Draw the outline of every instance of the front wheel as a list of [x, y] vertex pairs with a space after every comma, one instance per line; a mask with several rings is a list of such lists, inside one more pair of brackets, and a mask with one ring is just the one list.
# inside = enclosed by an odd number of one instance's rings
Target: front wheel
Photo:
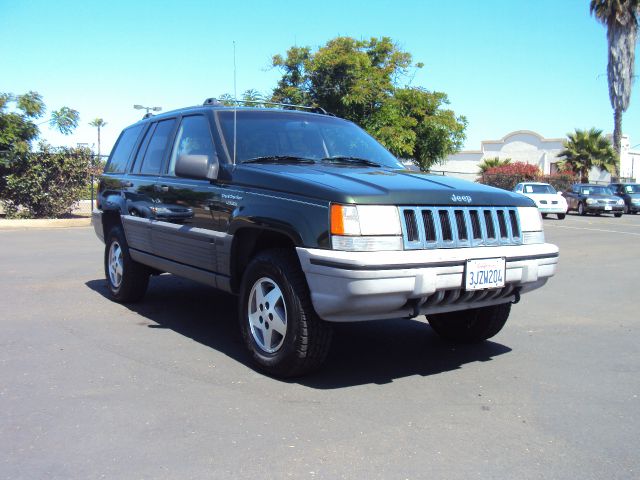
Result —
[[306, 280], [298, 262], [293, 253], [283, 249], [274, 249], [260, 253], [251, 261], [243, 276], [239, 298], [240, 306], [240, 327], [244, 341], [256, 365], [268, 374], [279, 377], [290, 377], [303, 375], [317, 369], [324, 361], [329, 350], [332, 332], [330, 326], [318, 317], [312, 306]]
[[578, 211], [579, 215], [583, 215], [582, 216], [586, 215], [587, 212], [585, 207], [583, 203], [581, 201], [578, 206]]
[[104, 262], [105, 275], [110, 293], [112, 298], [119, 302], [133, 302], [141, 299], [144, 295], [147, 289], [149, 279], [150, 271], [147, 267], [132, 260], [129, 253], [129, 250], [123, 230], [119, 227], [114, 227], [109, 232], [106, 238]]
[[511, 307], [510, 303], [484, 307], [475, 309], [431, 315], [427, 317], [429, 324], [436, 333], [445, 340], [455, 343], [469, 344], [482, 342], [496, 335], [503, 327], [508, 319]]
[[622, 217], [622, 213], [614, 213], [614, 217], [618, 218]]

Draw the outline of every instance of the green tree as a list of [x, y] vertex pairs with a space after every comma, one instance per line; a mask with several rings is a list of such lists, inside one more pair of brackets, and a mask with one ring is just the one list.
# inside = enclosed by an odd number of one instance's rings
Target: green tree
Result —
[[[24, 163], [31, 153], [33, 144], [38, 138], [40, 133], [39, 125], [47, 124], [64, 134], [70, 134], [79, 122], [79, 115], [76, 110], [66, 107], [52, 112], [49, 119], [43, 122], [37, 122], [45, 116], [46, 108], [42, 96], [36, 92], [30, 91], [25, 94], [19, 95], [8, 93], [0, 93], [0, 201], [10, 201], [11, 196], [15, 195], [17, 190], [13, 187], [9, 192], [8, 185], [10, 179], [13, 186], [17, 185], [19, 175], [26, 174], [41, 175], [37, 170], [24, 168]], [[36, 178], [26, 178], [21, 180], [21, 185], [41, 185]], [[27, 210], [29, 206], [23, 205]]]
[[60, 109], [52, 112], [50, 120], [48, 122], [51, 128], [55, 129], [66, 135], [68, 135], [73, 132], [78, 125], [79, 121], [79, 111], [67, 107], [63, 107]]
[[564, 143], [564, 150], [560, 152], [559, 156], [563, 158], [557, 162], [561, 170], [568, 170], [574, 172], [580, 176], [581, 182], [588, 182], [589, 173], [593, 167], [610, 173], [614, 172], [617, 162], [617, 154], [608, 139], [602, 135], [602, 131], [594, 128], [587, 130], [576, 129], [574, 133], [568, 133], [567, 139]]
[[511, 158], [501, 159], [497, 157], [487, 159], [483, 160], [479, 165], [479, 173], [482, 174], [488, 170], [495, 167], [500, 167], [505, 166], [511, 164]]
[[329, 41], [315, 52], [308, 47], [293, 47], [287, 51], [286, 56], [276, 55], [272, 58], [272, 65], [281, 70], [282, 76], [273, 92], [272, 101], [322, 107], [332, 113], [355, 122], [375, 137], [395, 155], [402, 158], [412, 158], [422, 170], [427, 170], [434, 164], [460, 149], [465, 139], [466, 119], [446, 107], [449, 102], [445, 93], [432, 92], [420, 87], [401, 86], [400, 81], [418, 68], [423, 68], [421, 63], [413, 63], [411, 54], [401, 50], [388, 37], [359, 40], [347, 37], [339, 37]]
[[105, 127], [108, 124], [101, 118], [96, 118], [90, 122], [89, 123], [90, 126], [97, 128], [97, 150], [98, 160], [102, 159], [101, 158], [101, 128]]
[[[614, 122], [613, 143], [615, 150], [619, 156], [621, 149], [622, 123], [622, 116], [629, 106], [631, 92], [634, 75], [635, 52], [637, 35], [640, 0], [590, 0], [590, 13], [607, 28], [608, 54], [607, 72], [610, 102], [614, 111]], [[614, 174], [619, 175], [619, 166], [616, 161]]]
[[260, 107], [264, 105], [260, 102], [265, 101], [261, 93], [254, 89], [247, 89], [242, 95], [242, 101], [247, 102], [246, 105], [249, 106]]

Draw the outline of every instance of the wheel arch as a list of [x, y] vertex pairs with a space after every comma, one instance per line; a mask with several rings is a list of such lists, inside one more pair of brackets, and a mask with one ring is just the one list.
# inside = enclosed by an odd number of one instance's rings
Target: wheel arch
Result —
[[294, 250], [299, 241], [290, 235], [280, 230], [247, 226], [237, 229], [234, 233], [230, 254], [231, 262], [230, 266], [231, 280], [231, 290], [236, 293], [239, 291], [243, 274], [252, 258], [261, 252], [269, 249], [280, 248]]

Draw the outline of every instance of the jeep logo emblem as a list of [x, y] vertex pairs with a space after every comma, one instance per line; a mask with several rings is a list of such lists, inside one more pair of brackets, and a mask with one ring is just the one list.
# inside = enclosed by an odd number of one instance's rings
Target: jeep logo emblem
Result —
[[458, 195], [452, 194], [451, 199], [454, 202], [460, 202], [471, 203], [472, 199], [470, 195]]

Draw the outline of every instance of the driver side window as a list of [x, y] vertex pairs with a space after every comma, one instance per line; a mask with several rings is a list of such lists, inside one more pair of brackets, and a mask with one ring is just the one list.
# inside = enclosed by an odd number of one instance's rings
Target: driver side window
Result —
[[177, 134], [175, 142], [173, 147], [168, 170], [168, 175], [175, 175], [175, 167], [178, 157], [182, 155], [206, 155], [211, 159], [215, 154], [214, 146], [212, 140], [207, 119], [204, 116], [198, 115], [183, 118]]

